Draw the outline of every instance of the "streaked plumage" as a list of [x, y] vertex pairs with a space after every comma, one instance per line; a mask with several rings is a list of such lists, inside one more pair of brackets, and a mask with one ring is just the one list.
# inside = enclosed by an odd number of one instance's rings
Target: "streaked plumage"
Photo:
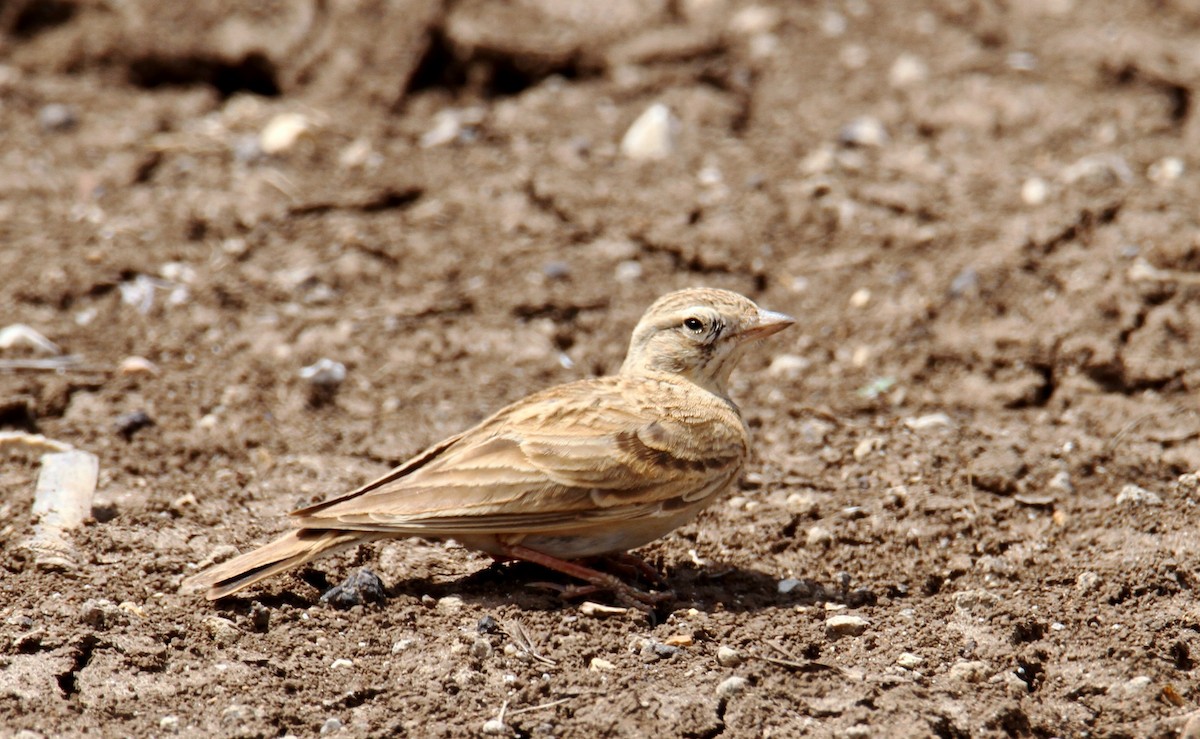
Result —
[[662, 536], [692, 518], [737, 478], [748, 451], [748, 433], [738, 410], [725, 392], [727, 379], [747, 343], [791, 325], [790, 317], [762, 310], [738, 294], [709, 288], [671, 292], [652, 304], [635, 329], [627, 356], [618, 375], [574, 382], [544, 390], [504, 408], [475, 427], [435, 445], [384, 476], [344, 496], [293, 512], [296, 529], [268, 544], [187, 579], [184, 587], [207, 590], [209, 599], [221, 598], [264, 578], [339, 549], [387, 537], [449, 538], [502, 559], [526, 559], [581, 577], [596, 586], [644, 596], [605, 574], [563, 561], [625, 552]]

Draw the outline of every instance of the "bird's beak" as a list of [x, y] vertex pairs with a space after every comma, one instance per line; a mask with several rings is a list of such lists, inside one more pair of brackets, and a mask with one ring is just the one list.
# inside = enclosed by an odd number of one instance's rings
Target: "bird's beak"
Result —
[[783, 330], [795, 323], [795, 319], [785, 314], [759, 309], [756, 323], [741, 332], [741, 340], [750, 341], [761, 339]]

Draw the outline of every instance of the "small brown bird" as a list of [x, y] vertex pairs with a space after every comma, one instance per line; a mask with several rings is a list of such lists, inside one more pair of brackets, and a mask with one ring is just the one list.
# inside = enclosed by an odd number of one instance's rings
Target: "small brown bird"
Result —
[[[385, 538], [414, 536], [453, 540], [499, 559], [530, 561], [590, 583], [576, 591], [610, 590], [627, 602], [655, 603], [661, 595], [637, 590], [613, 575], [572, 561], [600, 556], [627, 557], [624, 553], [662, 536], [695, 517], [737, 478], [748, 452], [748, 433], [739, 411], [725, 391], [729, 375], [748, 344], [792, 325], [792, 317], [760, 309], [746, 297], [725, 290], [696, 288], [665, 294], [648, 309], [634, 330], [627, 355], [618, 375], [577, 381], [536, 393], [503, 409], [471, 429], [436, 444], [384, 476], [346, 495], [293, 512], [296, 528], [268, 544], [184, 580], [186, 590], [206, 589], [209, 600], [224, 597], [264, 578], [344, 548]], [[645, 572], [650, 567], [632, 557]]]

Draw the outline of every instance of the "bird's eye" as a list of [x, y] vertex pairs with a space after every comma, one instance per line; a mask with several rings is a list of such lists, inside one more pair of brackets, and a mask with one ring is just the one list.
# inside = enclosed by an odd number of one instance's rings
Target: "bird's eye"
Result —
[[699, 332], [703, 330], [704, 326], [703, 322], [699, 319], [694, 317], [687, 317], [683, 323], [684, 327], [693, 332]]

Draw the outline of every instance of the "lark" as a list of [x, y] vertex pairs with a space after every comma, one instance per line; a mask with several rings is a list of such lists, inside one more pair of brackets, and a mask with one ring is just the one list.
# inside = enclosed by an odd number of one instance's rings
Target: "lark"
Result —
[[743, 295], [719, 289], [693, 288], [668, 293], [653, 303], [636, 325], [625, 360], [616, 375], [577, 381], [535, 393], [502, 409], [474, 427], [434, 445], [383, 476], [347, 494], [292, 512], [294, 528], [268, 544], [184, 580], [185, 590], [205, 590], [209, 599], [220, 599], [271, 576], [336, 551], [386, 538], [407, 537], [450, 539], [498, 559], [529, 561], [585, 582], [572, 593], [605, 590], [634, 605], [660, 602], [664, 593], [639, 590], [612, 573], [589, 566], [588, 560], [607, 557], [654, 574], [654, 569], [626, 554], [692, 520], [735, 482], [749, 453], [749, 433], [739, 410], [726, 392], [730, 374], [750, 344], [792, 325], [792, 317], [761, 309]]

